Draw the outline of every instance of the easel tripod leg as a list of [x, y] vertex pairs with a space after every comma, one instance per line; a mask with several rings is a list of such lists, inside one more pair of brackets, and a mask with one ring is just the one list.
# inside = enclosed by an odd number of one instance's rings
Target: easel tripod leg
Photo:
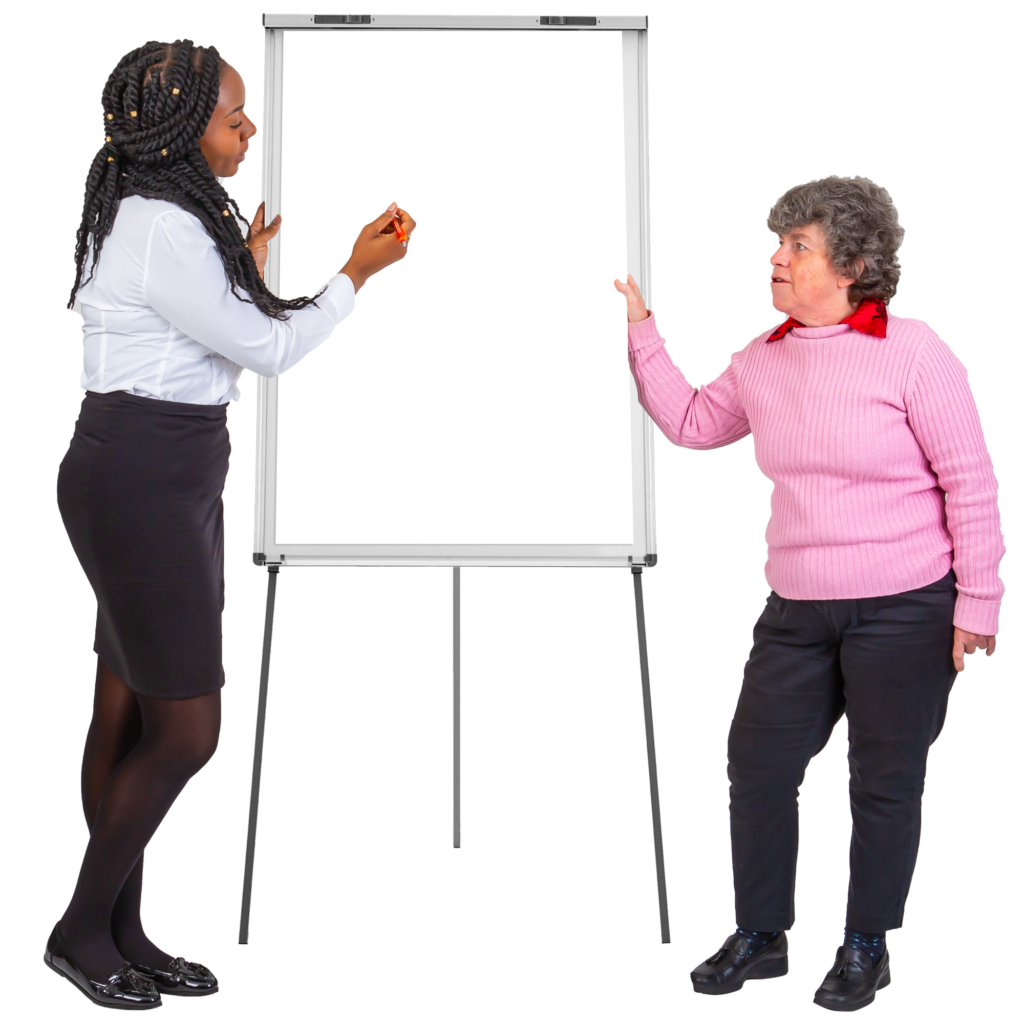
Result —
[[248, 938], [255, 843], [264, 735], [274, 609], [279, 567], [275, 565], [268, 567], [268, 589], [255, 742], [242, 901], [239, 937], [239, 944], [247, 944]]
[[632, 566], [636, 612], [646, 735], [658, 892], [662, 943], [670, 943], [670, 938], [659, 795], [655, 751], [651, 694], [642, 587], [642, 566]]
[[460, 739], [460, 569], [457, 565], [453, 571], [453, 845], [457, 850], [461, 846]]

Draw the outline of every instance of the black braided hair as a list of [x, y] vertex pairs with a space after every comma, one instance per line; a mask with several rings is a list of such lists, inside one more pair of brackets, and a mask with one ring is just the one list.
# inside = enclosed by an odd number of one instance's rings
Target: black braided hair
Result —
[[200, 142], [218, 101], [222, 62], [215, 47], [195, 47], [192, 41], [184, 38], [171, 44], [151, 41], [125, 55], [108, 78], [102, 97], [106, 142], [93, 159], [87, 178], [82, 220], [77, 233], [75, 283], [67, 306], [71, 309], [80, 286], [91, 238], [93, 261], [88, 280], [92, 278], [104, 240], [112, 229], [121, 197], [133, 195], [170, 201], [197, 216], [216, 245], [234, 294], [275, 319], [288, 320], [287, 311], [304, 308], [321, 295], [287, 300], [275, 296], [261, 280], [251, 251], [245, 246], [238, 220], [249, 224], [213, 173], [200, 150]]

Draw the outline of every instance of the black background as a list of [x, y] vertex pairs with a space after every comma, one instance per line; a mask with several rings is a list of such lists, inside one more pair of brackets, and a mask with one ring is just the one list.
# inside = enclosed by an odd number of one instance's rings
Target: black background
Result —
[[[762, 572], [770, 486], [754, 465], [749, 438], [718, 452], [682, 452], [656, 433], [659, 565], [643, 578], [674, 944], [659, 947], [634, 605], [629, 572], [486, 568], [464, 570], [465, 851], [449, 851], [451, 596], [450, 569], [315, 569], [282, 572], [276, 610], [250, 946], [236, 945], [267, 572], [250, 561], [256, 378], [245, 373], [241, 402], [230, 407], [232, 458], [226, 491], [227, 561], [222, 732], [218, 754], [180, 797], [146, 853], [144, 921], [155, 942], [214, 968], [224, 988], [203, 1013], [259, 1011], [273, 1004], [343, 1010], [368, 990], [382, 1008], [454, 1006], [461, 965], [483, 968], [510, 1004], [544, 979], [587, 1004], [625, 976], [588, 970], [612, 959], [643, 992], [706, 1013], [721, 1004], [690, 994], [685, 971], [713, 951], [733, 926], [724, 743], [755, 621], [768, 595]], [[975, 244], [945, 207], [984, 170], [939, 141], [946, 129], [929, 110], [930, 77], [897, 87], [906, 116], [875, 108], [800, 59], [708, 62], [698, 53], [679, 61], [676, 24], [659, 36], [652, 18], [650, 125], [654, 310], [673, 357], [694, 385], [715, 378], [734, 349], [782, 318], [769, 304], [767, 210], [788, 186], [831, 172], [866, 174], [890, 188], [909, 232], [901, 256], [906, 274], [892, 312], [925, 318], [968, 364], [997, 471], [1004, 480], [1015, 454], [1009, 432], [997, 430], [999, 405], [993, 361], [1011, 340], [979, 315], [977, 288], [955, 300], [940, 266], [962, 265]], [[45, 337], [53, 346], [33, 500], [53, 562], [44, 583], [48, 630], [30, 647], [34, 686], [15, 740], [41, 755], [23, 793], [33, 825], [22, 880], [33, 895], [18, 950], [30, 964], [71, 895], [87, 837], [79, 795], [79, 766], [92, 700], [94, 600], [61, 526], [50, 487], [79, 409], [80, 320], [65, 311], [85, 168], [101, 137], [98, 93], [122, 53], [151, 37], [215, 43], [247, 80], [250, 116], [261, 120], [262, 37], [258, 10], [104, 16], [65, 41], [74, 74], [47, 79], [60, 110], [60, 161], [51, 166], [52, 242], [46, 253]], [[973, 659], [954, 689], [944, 733], [930, 757], [921, 855], [901, 932], [892, 935], [894, 986], [880, 1001], [916, 1011], [940, 1001], [934, 945], [939, 924], [957, 924], [976, 937], [1002, 907], [999, 836], [1004, 775], [993, 772], [992, 711], [1005, 705], [1012, 651]], [[746, 988], [741, 1007], [806, 1008], [843, 935], [850, 828], [844, 720], [802, 790], [800, 863], [790, 979]], [[227, 186], [250, 218], [260, 201], [261, 135], [255, 136], [249, 160]], [[40, 998], [76, 1013], [81, 996], [39, 976]], [[362, 199], [367, 222], [401, 194]], [[381, 128], [400, 161], [401, 124]], [[422, 966], [452, 965], [431, 985]], [[339, 267], [353, 240], [337, 239]], [[501, 202], [488, 214], [500, 234]]]

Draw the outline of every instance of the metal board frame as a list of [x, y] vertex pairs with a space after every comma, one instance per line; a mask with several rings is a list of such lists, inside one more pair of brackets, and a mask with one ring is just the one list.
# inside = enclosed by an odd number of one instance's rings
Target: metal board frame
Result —
[[[648, 309], [653, 307], [650, 255], [649, 15], [427, 14], [362, 14], [264, 13], [261, 190], [268, 210], [280, 208], [282, 168], [281, 131], [283, 96], [283, 48], [285, 31], [364, 32], [419, 29], [561, 32], [622, 32], [623, 41], [623, 81], [626, 139], [627, 231], [628, 267], [639, 269], [639, 286]], [[634, 536], [632, 545], [282, 545], [275, 541], [276, 455], [278, 451], [278, 379], [258, 376], [253, 514], [253, 565], [312, 566], [342, 565], [407, 567], [536, 566], [571, 568], [623, 568], [640, 564], [652, 569], [657, 563], [657, 498], [655, 474], [654, 424], [632, 390], [631, 411], [631, 446]], [[267, 286], [277, 294], [280, 287], [280, 248], [271, 245], [265, 271]]]

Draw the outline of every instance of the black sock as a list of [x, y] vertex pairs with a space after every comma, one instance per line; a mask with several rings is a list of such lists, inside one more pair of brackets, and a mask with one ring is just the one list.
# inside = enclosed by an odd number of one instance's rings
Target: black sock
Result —
[[735, 932], [749, 940], [750, 946], [750, 952], [753, 953], [764, 947], [768, 943], [778, 936], [779, 931], [761, 931], [745, 929], [737, 927]]
[[858, 931], [847, 926], [845, 930], [844, 945], [858, 949], [869, 954], [873, 965], [877, 965], [885, 950], [885, 933], [869, 933]]

